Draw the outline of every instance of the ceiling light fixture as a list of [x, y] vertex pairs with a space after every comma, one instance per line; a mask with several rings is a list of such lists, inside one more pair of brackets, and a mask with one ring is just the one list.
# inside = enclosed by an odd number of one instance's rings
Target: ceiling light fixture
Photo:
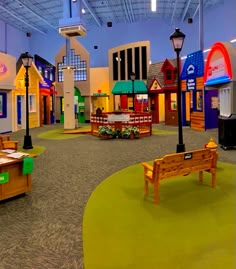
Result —
[[152, 12], [156, 12], [156, 0], [151, 0], [151, 10]]

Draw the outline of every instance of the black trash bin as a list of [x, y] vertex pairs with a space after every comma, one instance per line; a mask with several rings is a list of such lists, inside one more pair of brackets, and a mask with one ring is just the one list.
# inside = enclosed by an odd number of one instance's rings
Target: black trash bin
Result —
[[218, 142], [224, 150], [229, 149], [227, 148], [232, 148], [236, 146], [236, 115], [233, 115], [233, 114], [229, 117], [219, 116], [218, 119]]

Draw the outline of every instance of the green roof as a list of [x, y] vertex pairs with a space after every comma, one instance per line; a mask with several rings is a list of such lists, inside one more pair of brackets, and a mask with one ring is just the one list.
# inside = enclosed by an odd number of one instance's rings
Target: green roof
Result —
[[[119, 81], [117, 82], [116, 82], [112, 90], [112, 94], [133, 94], [132, 81]], [[134, 93], [137, 94], [147, 94], [148, 92], [146, 85], [143, 80], [135, 80], [134, 83]]]

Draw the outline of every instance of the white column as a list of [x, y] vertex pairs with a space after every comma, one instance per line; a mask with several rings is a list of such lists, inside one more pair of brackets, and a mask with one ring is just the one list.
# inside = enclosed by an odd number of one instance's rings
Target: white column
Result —
[[74, 105], [74, 70], [70, 67], [68, 67], [63, 70], [64, 74], [64, 81], [63, 85], [64, 97], [64, 129], [73, 129], [75, 128], [75, 124]]

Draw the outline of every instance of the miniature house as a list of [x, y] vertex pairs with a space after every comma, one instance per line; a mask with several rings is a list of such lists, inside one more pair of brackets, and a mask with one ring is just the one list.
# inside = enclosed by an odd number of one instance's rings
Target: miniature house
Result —
[[166, 59], [165, 61], [156, 63], [150, 65], [149, 70], [147, 83], [149, 98], [149, 105], [152, 115], [153, 123], [165, 122], [166, 125], [178, 125], [177, 102], [177, 66], [176, 59]]

